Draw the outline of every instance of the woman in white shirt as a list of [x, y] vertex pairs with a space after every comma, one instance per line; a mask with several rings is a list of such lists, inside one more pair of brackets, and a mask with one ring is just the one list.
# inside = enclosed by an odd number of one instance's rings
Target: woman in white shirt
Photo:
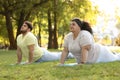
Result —
[[96, 44], [94, 41], [92, 29], [88, 22], [82, 21], [80, 19], [76, 18], [72, 20], [71, 19], [70, 29], [70, 33], [69, 33], [65, 36], [64, 43], [64, 48], [62, 52], [60, 63], [62, 65], [63, 65], [68, 54], [70, 51], [74, 56], [75, 58], [77, 63], [80, 64], [91, 63], [106, 62], [115, 61], [120, 60], [120, 55], [118, 54], [119, 55], [115, 54], [117, 55], [114, 54], [104, 46], [100, 45], [101, 44]]

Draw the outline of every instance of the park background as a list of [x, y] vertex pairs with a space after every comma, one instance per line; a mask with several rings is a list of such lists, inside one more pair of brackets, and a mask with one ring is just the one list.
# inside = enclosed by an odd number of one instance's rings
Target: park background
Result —
[[[120, 0], [0, 0], [0, 54], [0, 80], [119, 80], [120, 76], [120, 66], [118, 61], [114, 62], [85, 65], [78, 66], [72, 67], [59, 67], [56, 65], [60, 62], [59, 61], [47, 62], [38, 64], [24, 65], [10, 65], [16, 63], [16, 38], [20, 33], [20, 29], [23, 22], [27, 20], [32, 22], [34, 27], [33, 31], [32, 31], [37, 38], [41, 47], [45, 47], [47, 49], [51, 51], [57, 51], [57, 52], [62, 50], [62, 48], [64, 37], [69, 31], [69, 27], [70, 21], [71, 19], [77, 17], [90, 23], [93, 29], [94, 33], [94, 37], [96, 42], [109, 47], [113, 52], [120, 52], [120, 20], [120, 5], [119, 7]], [[75, 62], [74, 59], [71, 59], [66, 61], [66, 63], [73, 62]]]
[[106, 1], [100, 0], [35, 0], [37, 1], [29, 0], [11, 0], [3, 1], [5, 0], [0, 0], [0, 44], [0, 48], [15, 49], [16, 49], [16, 38], [20, 33], [20, 29], [23, 22], [27, 20], [32, 22], [34, 27], [33, 31], [32, 31], [38, 39], [39, 43], [39, 45], [48, 49], [61, 49], [63, 44], [64, 36], [69, 32], [69, 28], [70, 20], [75, 17], [77, 17], [81, 19], [82, 20], [88, 21], [91, 25], [93, 29], [94, 33], [95, 41], [100, 43], [104, 45], [113, 46], [113, 45], [118, 46], [120, 45], [120, 39], [119, 41], [120, 35], [119, 37], [120, 25], [120, 7], [118, 3], [120, 2], [119, 0], [104, 0]]

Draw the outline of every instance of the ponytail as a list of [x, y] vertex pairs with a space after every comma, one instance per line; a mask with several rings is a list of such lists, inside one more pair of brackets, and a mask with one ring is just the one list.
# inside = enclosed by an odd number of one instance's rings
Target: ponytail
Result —
[[92, 34], [93, 36], [93, 32], [91, 27], [89, 23], [84, 21], [82, 21], [82, 25], [81, 30], [86, 30]]

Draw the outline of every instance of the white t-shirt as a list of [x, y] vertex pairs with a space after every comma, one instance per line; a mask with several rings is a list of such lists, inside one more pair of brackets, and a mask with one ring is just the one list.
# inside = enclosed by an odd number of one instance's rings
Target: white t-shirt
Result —
[[35, 61], [40, 58], [43, 54], [43, 52], [39, 46], [38, 43], [37, 38], [30, 32], [28, 32], [23, 38], [23, 36], [21, 33], [17, 38], [17, 46], [19, 46], [21, 50], [24, 57], [28, 59], [29, 57], [29, 52], [28, 45], [30, 45], [34, 44], [34, 48], [33, 57], [33, 61]]
[[80, 60], [81, 56], [81, 47], [87, 45], [91, 45], [91, 48], [88, 52], [87, 63], [92, 63], [96, 62], [97, 59], [99, 55], [100, 50], [100, 46], [97, 44], [95, 44], [93, 36], [87, 31], [83, 30], [81, 31], [80, 31], [76, 39], [73, 39], [73, 33], [71, 32], [66, 35], [64, 41], [64, 47], [67, 47], [69, 51], [70, 52], [74, 55], [77, 61], [77, 63], [78, 63], [82, 62], [80, 61], [81, 59]]

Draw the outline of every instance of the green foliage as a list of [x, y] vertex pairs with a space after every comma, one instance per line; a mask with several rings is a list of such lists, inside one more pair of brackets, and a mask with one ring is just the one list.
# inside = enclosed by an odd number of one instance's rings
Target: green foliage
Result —
[[[0, 13], [2, 16], [3, 18], [4, 10], [5, 10], [3, 6], [4, 4], [8, 9], [9, 12], [10, 10], [10, 15], [12, 22], [12, 26], [15, 32], [14, 31], [14, 35], [16, 34], [16, 30], [17, 28], [19, 29], [22, 24], [24, 20], [28, 20], [34, 23], [36, 27], [35, 28], [37, 29], [33, 29], [36, 31], [32, 31], [36, 34], [34, 35], [38, 35], [39, 31], [37, 27], [40, 27], [41, 31], [41, 34], [44, 35], [44, 34], [48, 35], [48, 20], [47, 11], [50, 10], [52, 14], [52, 17], [54, 16], [54, 11], [56, 11], [57, 27], [58, 37], [60, 37], [68, 33], [69, 29], [69, 24], [71, 19], [75, 17], [78, 17], [82, 19], [80, 20], [88, 20], [91, 24], [95, 24], [95, 20], [97, 12], [97, 8], [95, 7], [93, 8], [90, 1], [88, 0], [57, 0], [57, 5], [58, 6], [54, 7], [54, 0], [35, 0], [37, 1], [31, 0], [0, 0]], [[5, 19], [3, 19], [4, 21], [2, 23], [5, 27]], [[52, 24], [54, 24], [54, 19], [52, 18]], [[5, 34], [3, 35], [7, 36], [8, 35], [4, 32]], [[5, 30], [3, 30], [7, 32], [6, 29], [4, 28]]]
[[59, 3], [58, 10], [57, 10], [60, 16], [58, 16], [58, 22], [59, 20], [58, 25], [59, 29], [57, 30], [59, 30], [59, 34], [63, 34], [62, 35], [66, 33], [68, 33], [69, 29], [69, 24], [71, 19], [75, 17], [81, 18], [81, 20], [86, 20], [90, 22], [91, 24], [95, 24], [96, 22], [96, 20], [95, 20], [97, 16], [98, 13], [97, 8], [98, 7], [92, 7], [92, 5], [90, 1], [88, 0], [66, 0], [63, 2]]
[[4, 20], [5, 20], [3, 16], [0, 16], [0, 45], [3, 46], [6, 44], [9, 44], [8, 36], [7, 33], [6, 26], [4, 22]]
[[8, 36], [7, 35], [6, 26], [4, 22], [5, 20], [3, 16], [0, 16], [0, 37], [7, 38]]
[[[0, 51], [0, 80], [119, 80], [120, 78], [120, 67], [119, 62], [115, 61], [117, 62], [102, 63], [94, 64], [88, 64], [82, 65], [71, 67], [60, 67], [56, 65], [60, 62], [58, 61], [48, 62], [44, 62], [36, 64], [24, 65], [11, 65], [9, 64], [15, 63], [16, 57], [15, 51]], [[65, 63], [74, 62], [74, 61], [72, 58]]]

